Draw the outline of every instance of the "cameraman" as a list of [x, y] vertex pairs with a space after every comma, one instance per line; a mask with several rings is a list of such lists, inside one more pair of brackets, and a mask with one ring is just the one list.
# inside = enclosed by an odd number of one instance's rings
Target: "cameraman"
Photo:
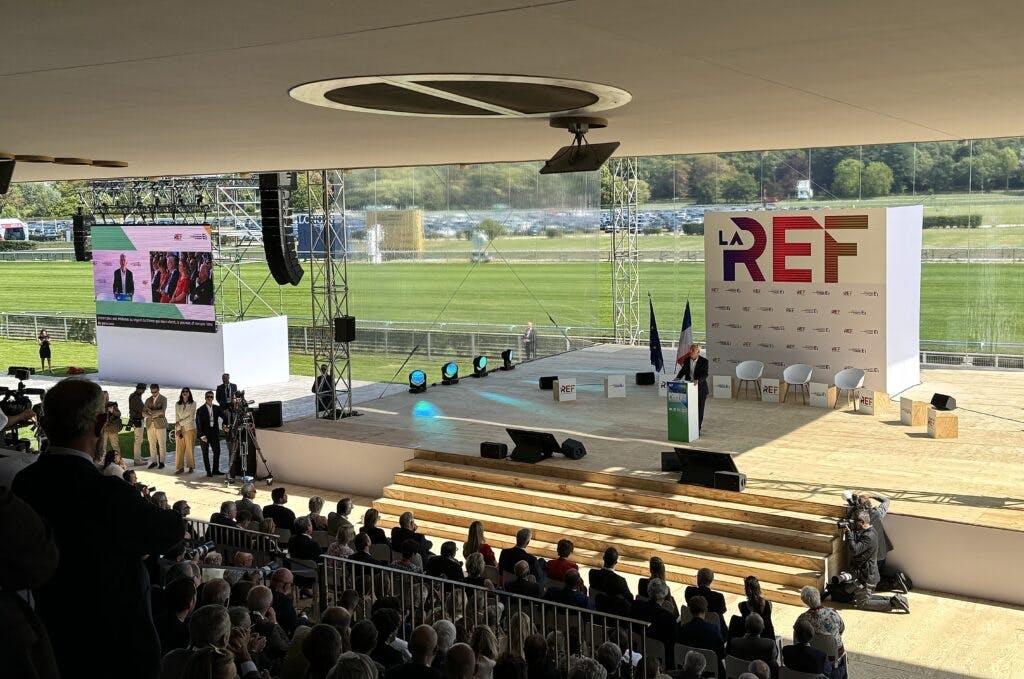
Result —
[[34, 409], [27, 408], [18, 413], [10, 416], [8, 416], [0, 410], [0, 432], [4, 431], [9, 428], [16, 428], [22, 426], [34, 419], [35, 415]]
[[123, 423], [121, 414], [117, 402], [108, 401], [106, 407], [107, 421], [104, 430], [101, 445], [105, 454], [108, 448], [115, 451], [120, 451], [119, 437], [120, 432], [123, 428]]
[[849, 524], [843, 525], [843, 538], [848, 550], [850, 561], [850, 571], [858, 586], [854, 594], [854, 604], [858, 609], [885, 612], [899, 610], [909, 613], [911, 608], [905, 595], [898, 593], [891, 597], [873, 595], [874, 590], [880, 579], [877, 560], [878, 537], [871, 524], [871, 517], [868, 511], [860, 510], [855, 513], [855, 522], [852, 530]]

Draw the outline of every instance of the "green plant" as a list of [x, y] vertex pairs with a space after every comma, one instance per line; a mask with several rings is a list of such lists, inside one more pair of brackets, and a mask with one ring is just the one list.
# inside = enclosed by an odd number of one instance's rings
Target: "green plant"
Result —
[[982, 219], [982, 214], [962, 215], [933, 215], [924, 217], [923, 220], [922, 228], [926, 229], [933, 228], [976, 228], [981, 225]]
[[0, 241], [0, 251], [16, 251], [33, 250], [37, 248], [38, 244], [32, 241], [16, 241], [12, 240], [10, 241], [4, 240], [6, 241]]

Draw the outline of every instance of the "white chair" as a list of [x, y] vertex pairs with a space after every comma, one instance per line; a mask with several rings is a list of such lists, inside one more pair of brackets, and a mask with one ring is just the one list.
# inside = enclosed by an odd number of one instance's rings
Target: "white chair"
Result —
[[757, 398], [761, 399], [761, 380], [764, 369], [764, 362], [753, 360], [744, 361], [737, 365], [736, 370], [736, 377], [739, 381], [738, 388], [744, 388], [744, 395], [749, 384], [753, 383], [757, 391]]
[[857, 368], [848, 368], [838, 372], [834, 378], [834, 383], [838, 391], [836, 401], [834, 408], [837, 408], [839, 404], [839, 397], [845, 389], [848, 393], [848, 403], [850, 395], [856, 396], [855, 390], [863, 387], [865, 376], [865, 371]]
[[824, 675], [820, 674], [809, 673], [801, 672], [782, 666], [779, 673], [779, 679], [825, 679]]
[[[790, 388], [799, 387], [805, 405], [809, 396], [809, 384], [813, 370], [812, 366], [805, 364], [794, 364], [785, 368], [783, 372], [783, 380]], [[789, 393], [787, 392], [786, 399], [788, 400]]]
[[742, 674], [746, 672], [749, 665], [750, 665], [750, 661], [729, 655], [724, 659], [724, 663], [726, 671], [726, 675], [727, 679], [736, 679]]

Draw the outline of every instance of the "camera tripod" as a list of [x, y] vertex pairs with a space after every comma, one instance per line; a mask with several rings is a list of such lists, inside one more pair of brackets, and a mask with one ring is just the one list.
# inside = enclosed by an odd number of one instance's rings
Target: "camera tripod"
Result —
[[[257, 439], [252, 413], [244, 404], [241, 408], [232, 413], [233, 417], [230, 432], [228, 474], [225, 479], [225, 485], [231, 485], [235, 479], [232, 473], [237, 461], [241, 476], [245, 476], [247, 457], [250, 449], [254, 449], [267, 472], [265, 479], [267, 485], [273, 485], [274, 478], [266, 459], [263, 455]], [[258, 477], [254, 470], [254, 475]]]

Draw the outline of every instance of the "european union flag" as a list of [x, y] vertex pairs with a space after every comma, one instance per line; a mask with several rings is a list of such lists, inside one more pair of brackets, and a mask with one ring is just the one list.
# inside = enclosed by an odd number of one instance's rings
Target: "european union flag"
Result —
[[664, 361], [659, 333], [657, 327], [654, 309], [652, 300], [649, 294], [650, 316], [649, 349], [650, 351], [650, 361], [657, 372], [662, 372], [664, 368]]

